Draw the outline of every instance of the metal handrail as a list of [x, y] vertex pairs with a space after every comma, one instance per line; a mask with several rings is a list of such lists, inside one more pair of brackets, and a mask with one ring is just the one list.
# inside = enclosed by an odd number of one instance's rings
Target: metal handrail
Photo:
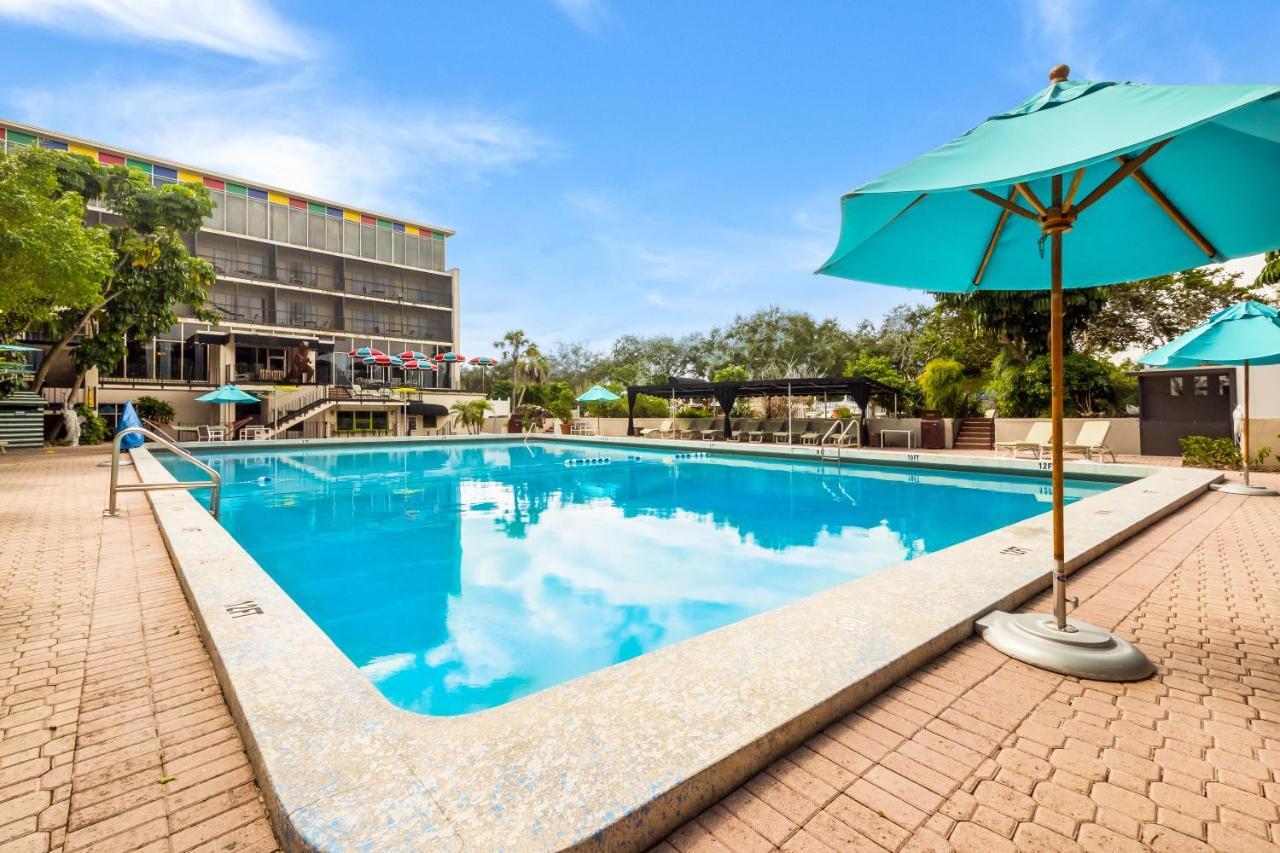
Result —
[[[219, 519], [220, 507], [221, 477], [218, 472], [162, 435], [142, 427], [129, 427], [118, 432], [113, 439], [110, 479], [109, 504], [103, 516], [114, 517], [119, 515], [117, 498], [120, 491], [141, 491], [175, 489], [211, 488], [210, 512], [215, 519]], [[158, 443], [209, 474], [211, 480], [120, 484], [118, 479], [122, 438], [132, 434], [140, 434]]]

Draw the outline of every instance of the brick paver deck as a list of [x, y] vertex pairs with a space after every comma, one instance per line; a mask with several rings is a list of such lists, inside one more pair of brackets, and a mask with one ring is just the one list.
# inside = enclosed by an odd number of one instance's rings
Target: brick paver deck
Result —
[[[660, 851], [998, 850], [1280, 850], [1280, 501], [1214, 494], [1199, 500], [1073, 576], [1072, 591], [1083, 599], [1078, 616], [1136, 639], [1159, 664], [1159, 676], [1135, 685], [1111, 685], [1055, 676], [1008, 660], [975, 639], [966, 641], [778, 761], [659, 845]], [[104, 520], [104, 453], [62, 450], [0, 456], [0, 852], [60, 850], [270, 850], [276, 847], [243, 749], [144, 497], [123, 495], [127, 518]]]
[[[793, 751], [669, 837], [658, 851], [827, 851], [831, 850], [972, 851], [1280, 851], [1280, 500], [1210, 494], [1073, 575], [1070, 589], [1083, 600], [1075, 615], [1138, 641], [1158, 665], [1158, 675], [1142, 683], [1117, 685], [1056, 676], [1010, 660], [971, 637]], [[1032, 609], [1048, 610], [1047, 594], [1032, 602]]]
[[96, 465], [107, 456], [99, 450], [60, 450], [52, 454], [15, 452], [0, 457], [0, 853], [42, 853], [47, 850], [252, 851], [277, 849], [243, 748], [146, 501], [138, 492], [121, 496], [126, 518], [104, 519], [106, 472]]

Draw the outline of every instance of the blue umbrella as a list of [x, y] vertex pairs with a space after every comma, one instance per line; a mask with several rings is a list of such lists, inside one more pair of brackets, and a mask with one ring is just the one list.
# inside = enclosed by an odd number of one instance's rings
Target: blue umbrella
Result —
[[1063, 289], [1093, 286], [1160, 275], [1215, 261], [1267, 251], [1280, 244], [1280, 87], [1265, 85], [1156, 86], [1071, 79], [1065, 64], [1050, 71], [1050, 85], [1013, 109], [990, 118], [963, 135], [844, 196], [839, 244], [819, 272], [839, 277], [932, 291], [1049, 290], [1051, 294], [1053, 551], [1054, 618], [990, 614], [978, 623], [986, 639], [1016, 658], [1067, 674], [1110, 680], [1145, 678], [1154, 668], [1137, 648], [1066, 615], [1063, 456]]
[[610, 402], [619, 400], [621, 397], [603, 386], [597, 384], [575, 399], [580, 403], [599, 402]]
[[1221, 310], [1199, 325], [1140, 359], [1141, 363], [1154, 366], [1179, 367], [1193, 367], [1206, 363], [1244, 366], [1242, 447], [1243, 463], [1243, 486], [1233, 483], [1220, 486], [1220, 490], [1236, 493], [1273, 496], [1279, 494], [1273, 489], [1251, 486], [1249, 482], [1249, 425], [1250, 365], [1280, 364], [1280, 310], [1255, 301], [1245, 301]]
[[250, 403], [260, 402], [256, 396], [243, 391], [234, 385], [224, 385], [195, 399], [200, 402], [219, 404]]

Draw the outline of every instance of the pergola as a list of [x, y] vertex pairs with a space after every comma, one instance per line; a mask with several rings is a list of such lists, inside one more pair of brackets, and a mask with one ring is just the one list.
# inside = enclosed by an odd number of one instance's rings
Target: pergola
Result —
[[788, 400], [788, 420], [790, 420], [790, 401], [794, 395], [812, 396], [837, 394], [851, 398], [859, 408], [864, 431], [866, 408], [873, 394], [891, 395], [895, 393], [893, 388], [865, 376], [843, 377], [788, 378], [714, 382], [697, 379], [673, 377], [666, 383], [627, 387], [628, 411], [627, 435], [635, 435], [633, 414], [636, 398], [640, 394], [662, 397], [714, 397], [724, 414], [724, 435], [726, 439], [730, 436], [729, 414], [738, 397], [769, 397], [786, 396]]

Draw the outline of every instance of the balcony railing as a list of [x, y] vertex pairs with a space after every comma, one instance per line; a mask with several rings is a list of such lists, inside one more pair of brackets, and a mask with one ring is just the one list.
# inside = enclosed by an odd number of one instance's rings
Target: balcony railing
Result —
[[337, 274], [323, 271], [285, 267], [272, 270], [267, 263], [251, 259], [237, 259], [209, 252], [199, 252], [199, 256], [213, 264], [218, 275], [263, 282], [309, 288], [329, 292], [374, 297], [413, 304], [447, 308], [451, 308], [451, 291], [441, 295], [438, 288], [434, 290], [407, 282], [371, 278], [357, 273], [348, 274], [345, 281]]

